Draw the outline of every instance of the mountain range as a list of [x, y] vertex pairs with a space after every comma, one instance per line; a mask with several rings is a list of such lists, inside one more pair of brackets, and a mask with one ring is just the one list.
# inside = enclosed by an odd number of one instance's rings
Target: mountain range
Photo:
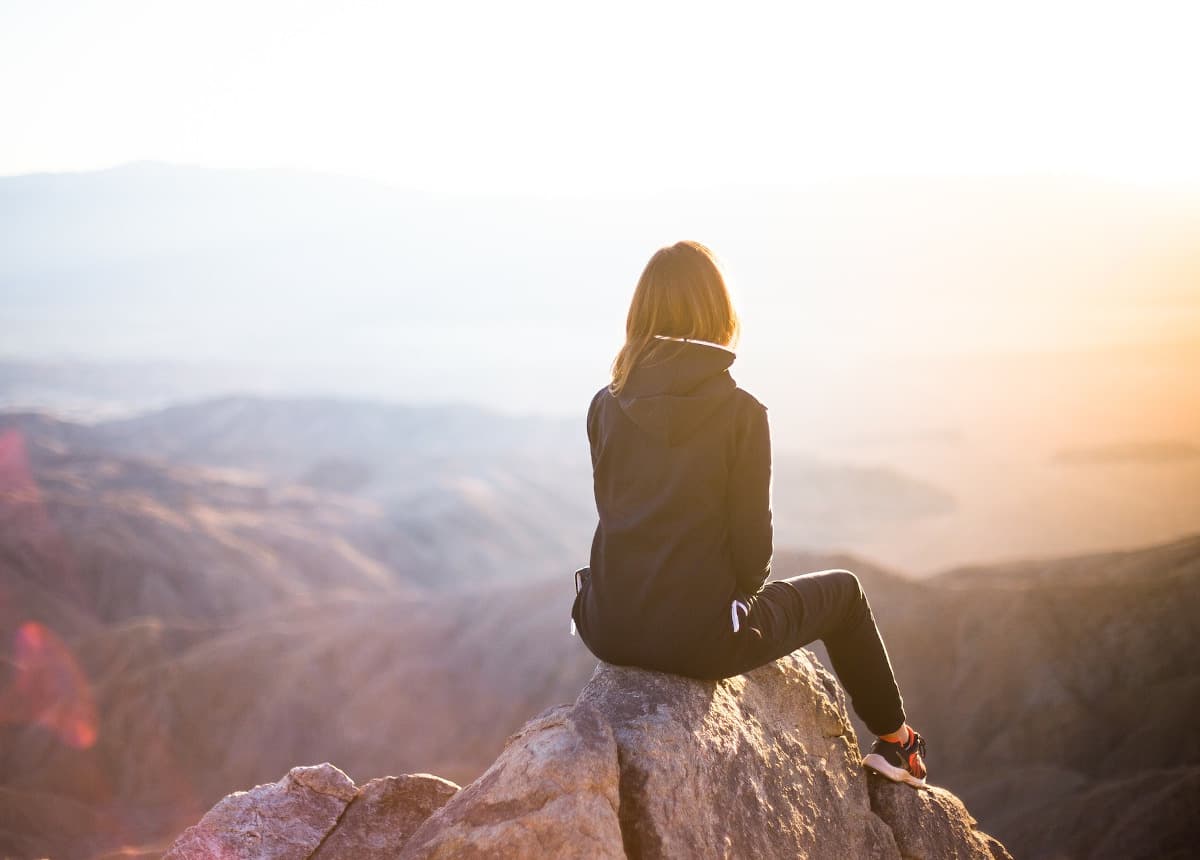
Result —
[[[197, 418], [197, 428], [172, 427], [195, 453], [219, 462], [223, 455], [291, 470], [303, 457], [305, 482], [350, 493], [390, 493], [407, 529], [413, 508], [454, 497], [452, 513], [525, 566], [557, 571], [563, 558], [532, 551], [535, 540], [571, 553], [591, 509], [586, 491], [549, 489], [539, 461], [518, 468], [583, 525], [541, 530], [537, 511], [503, 535], [490, 491], [522, 481], [510, 462], [482, 488], [450, 463], [397, 483], [406, 452], [382, 436], [420, 431], [398, 413], [419, 406], [414, 421], [446, 409], [451, 442], [474, 446], [548, 428], [553, 475], [580, 475], [583, 412], [622, 342], [626, 310], [639, 272], [654, 249], [684, 236], [709, 243], [724, 263], [743, 327], [734, 378], [769, 407], [780, 485], [776, 509], [785, 545], [846, 550], [925, 576], [964, 563], [1108, 551], [1183, 537], [1200, 527], [1200, 389], [1193, 382], [1200, 359], [1200, 201], [1193, 195], [1078, 179], [962, 178], [842, 181], [798, 189], [746, 188], [596, 200], [421, 193], [341, 176], [139, 163], [95, 171], [0, 178], [0, 409], [46, 412], [87, 424], [158, 413], [165, 424]], [[268, 421], [274, 432], [307, 410], [324, 439], [310, 440], [332, 455], [320, 460], [288, 446], [305, 440], [289, 431], [256, 452], [211, 424]], [[152, 429], [146, 420], [128, 425], [132, 438]], [[264, 398], [294, 402], [288, 408], [253, 405]], [[457, 566], [483, 565], [478, 555], [448, 561]], [[345, 449], [363, 442], [371, 462]], [[488, 428], [464, 437], [472, 421]], [[219, 408], [208, 401], [240, 394]]]

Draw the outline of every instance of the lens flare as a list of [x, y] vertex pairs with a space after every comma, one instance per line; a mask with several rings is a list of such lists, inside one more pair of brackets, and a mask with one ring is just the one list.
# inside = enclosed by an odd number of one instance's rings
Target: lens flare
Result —
[[27, 621], [17, 629], [13, 637], [12, 679], [7, 689], [0, 693], [0, 723], [36, 724], [46, 728], [65, 744], [77, 749], [88, 749], [96, 743], [98, 729], [95, 702], [86, 677], [68, 646], [51, 630], [38, 622]]

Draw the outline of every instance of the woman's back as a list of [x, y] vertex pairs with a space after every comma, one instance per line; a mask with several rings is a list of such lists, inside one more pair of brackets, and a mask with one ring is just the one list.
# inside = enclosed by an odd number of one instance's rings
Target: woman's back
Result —
[[731, 600], [737, 595], [756, 591], [768, 575], [771, 557], [770, 454], [765, 406], [736, 385], [728, 370], [735, 357], [731, 350], [704, 342], [660, 337], [632, 370], [617, 396], [607, 386], [595, 394], [587, 414], [599, 521], [592, 544], [589, 583], [581, 601], [579, 628], [583, 639], [596, 654], [614, 663], [633, 664], [690, 674], [704, 674], [728, 649]]

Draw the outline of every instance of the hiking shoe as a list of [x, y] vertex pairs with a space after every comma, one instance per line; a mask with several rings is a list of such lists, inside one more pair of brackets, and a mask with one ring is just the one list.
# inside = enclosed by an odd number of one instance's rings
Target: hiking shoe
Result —
[[917, 787], [925, 787], [927, 773], [924, 761], [926, 747], [924, 738], [910, 727], [911, 736], [907, 745], [888, 741], [878, 738], [874, 744], [871, 753], [864, 757], [862, 764], [894, 782], [904, 782]]

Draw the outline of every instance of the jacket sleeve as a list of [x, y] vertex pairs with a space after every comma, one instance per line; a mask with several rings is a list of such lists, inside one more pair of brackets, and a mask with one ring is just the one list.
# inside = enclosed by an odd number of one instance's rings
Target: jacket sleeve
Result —
[[593, 472], [596, 467], [599, 455], [599, 402], [603, 393], [603, 389], [594, 395], [588, 408], [586, 424]]
[[728, 492], [731, 551], [738, 589], [746, 595], [755, 595], [770, 575], [773, 550], [773, 532], [771, 502], [772, 477], [770, 435], [766, 408], [758, 403], [752, 411], [748, 424], [743, 430], [734, 458]]

